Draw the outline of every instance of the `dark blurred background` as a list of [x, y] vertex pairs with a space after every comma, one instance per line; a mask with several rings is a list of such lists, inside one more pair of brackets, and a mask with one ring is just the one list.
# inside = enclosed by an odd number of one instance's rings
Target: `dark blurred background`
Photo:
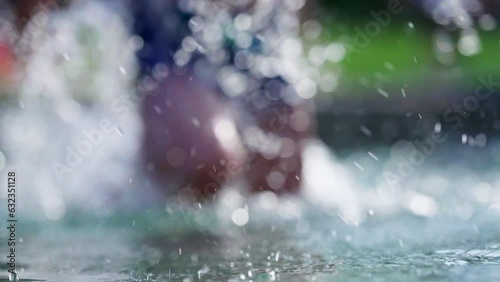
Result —
[[[339, 75], [338, 85], [332, 93], [318, 95], [319, 135], [341, 153], [344, 149], [348, 151], [374, 145], [373, 143], [392, 144], [398, 140], [429, 136], [437, 127], [450, 134], [449, 142], [460, 144], [463, 134], [474, 136], [482, 132], [490, 138], [495, 138], [500, 130], [499, 113], [500, 100], [498, 83], [487, 100], [480, 101], [478, 109], [464, 114], [462, 128], [452, 129], [456, 122], [445, 121], [444, 114], [449, 110], [454, 111], [454, 104], [462, 104], [468, 95], [473, 95], [481, 77], [489, 77], [494, 81], [500, 81], [499, 52], [499, 33], [497, 27], [500, 6], [497, 1], [401, 1], [403, 12], [391, 16], [390, 22], [369, 40], [369, 44], [358, 52], [347, 52], [344, 58], [337, 63], [326, 63], [322, 69]], [[319, 3], [322, 8], [313, 10], [313, 17], [322, 23], [322, 34], [315, 40], [304, 39], [312, 46], [317, 42], [351, 42], [356, 36], [355, 26], [364, 31], [367, 24], [374, 20], [372, 13], [386, 10], [389, 1], [362, 1], [332, 0]], [[457, 25], [454, 21], [454, 16], [459, 18], [465, 14], [470, 18], [468, 23]], [[464, 8], [451, 6], [447, 3], [463, 4]]]

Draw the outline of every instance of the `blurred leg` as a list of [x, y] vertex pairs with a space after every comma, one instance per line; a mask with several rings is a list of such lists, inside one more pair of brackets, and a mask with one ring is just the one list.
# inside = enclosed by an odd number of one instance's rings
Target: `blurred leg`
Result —
[[[155, 174], [165, 188], [177, 190], [184, 187], [192, 188], [196, 198], [211, 199], [216, 192], [226, 183], [236, 178], [240, 173], [243, 162], [243, 150], [233, 121], [227, 111], [227, 105], [217, 97], [215, 89], [195, 76], [170, 74], [145, 100], [143, 112], [145, 129], [145, 137], [144, 148], [149, 169], [153, 169]], [[167, 185], [175, 185], [175, 188], [167, 188]]]
[[251, 186], [252, 191], [272, 191], [278, 194], [298, 192], [301, 184], [302, 170], [302, 150], [305, 140], [313, 135], [314, 121], [312, 115], [312, 105], [306, 102], [293, 106], [287, 105], [284, 101], [280, 100], [274, 102], [270, 107], [256, 114], [256, 122], [257, 128], [253, 128], [253, 136], [248, 130], [245, 137], [246, 143], [249, 148], [249, 158], [246, 174], [246, 176]]

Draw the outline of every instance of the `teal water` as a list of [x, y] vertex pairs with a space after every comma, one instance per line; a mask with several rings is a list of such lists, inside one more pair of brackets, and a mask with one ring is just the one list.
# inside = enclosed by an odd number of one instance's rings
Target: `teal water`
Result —
[[[500, 179], [497, 168], [500, 161], [499, 146], [488, 141], [460, 145], [442, 144], [424, 163], [413, 168], [396, 187], [383, 180], [384, 172], [398, 170], [397, 160], [408, 160], [409, 152], [402, 148], [391, 157], [391, 148], [358, 148], [341, 160], [328, 158], [328, 152], [318, 148], [309, 153], [306, 170], [307, 192], [298, 199], [275, 199], [269, 195], [246, 201], [236, 193], [230, 193], [213, 206], [206, 204], [189, 208], [179, 207], [176, 202], [158, 206], [138, 197], [151, 191], [142, 175], [136, 173], [141, 137], [140, 120], [134, 104], [127, 119], [116, 118], [109, 110], [101, 112], [75, 103], [71, 99], [60, 101], [29, 99], [33, 94], [66, 93], [69, 87], [80, 102], [95, 99], [107, 106], [110, 100], [132, 91], [134, 78], [133, 53], [116, 53], [129, 37], [116, 26], [109, 28], [110, 16], [100, 10], [78, 7], [61, 19], [61, 37], [68, 37], [80, 24], [71, 23], [76, 17], [96, 30], [105, 49], [95, 61], [101, 63], [88, 79], [81, 63], [92, 46], [78, 46], [68, 49], [72, 63], [61, 64], [60, 54], [49, 47], [40, 48], [34, 63], [22, 84], [29, 86], [10, 107], [1, 105], [0, 142], [9, 167], [19, 171], [19, 217], [16, 252], [20, 281], [84, 282], [157, 281], [500, 281]], [[59, 180], [51, 168], [53, 161], [64, 161], [66, 145], [75, 148], [79, 142], [86, 139], [81, 130], [96, 129], [103, 118], [112, 120], [115, 128], [72, 173]], [[5, 252], [7, 234], [2, 221], [0, 229], [0, 281], [8, 281]], [[248, 215], [249, 221], [236, 226], [233, 216], [236, 209]], [[350, 144], [352, 139], [334, 131], [332, 140], [344, 139]], [[96, 97], [111, 85], [114, 90], [110, 97]], [[39, 62], [47, 64], [44, 79], [40, 79]], [[63, 84], [57, 74], [64, 72], [71, 74]], [[113, 200], [123, 193], [125, 199], [119, 205]], [[0, 208], [0, 215], [3, 220], [5, 209]]]
[[[498, 232], [498, 216], [485, 211], [485, 216], [478, 216], [466, 221], [440, 217], [429, 220], [410, 215], [401, 215], [394, 218], [378, 219], [374, 216], [358, 227], [346, 225], [341, 219], [319, 213], [312, 208], [300, 221], [251, 222], [244, 228], [229, 227], [222, 229], [213, 225], [200, 230], [192, 229], [184, 216], [173, 214], [167, 217], [162, 211], [106, 219], [90, 218], [69, 221], [59, 224], [33, 224], [20, 230], [23, 241], [18, 248], [19, 274], [22, 281], [269, 281], [496, 281], [500, 278], [500, 236]], [[9, 281], [3, 275], [3, 281]]]
[[[306, 192], [299, 197], [279, 199], [268, 193], [246, 197], [229, 186], [215, 204], [206, 203], [182, 206], [174, 199], [165, 205], [146, 204], [128, 208], [121, 207], [105, 213], [92, 207], [84, 209], [67, 200], [63, 218], [50, 220], [51, 213], [40, 214], [36, 206], [24, 206], [24, 212], [19, 214], [17, 259], [20, 281], [106, 281], [110, 282], [127, 281], [500, 281], [500, 183], [496, 167], [498, 156], [495, 143], [482, 148], [448, 143], [441, 146], [395, 187], [380, 179], [388, 171], [396, 171], [393, 162], [408, 153], [403, 149], [377, 148], [370, 151], [377, 161], [362, 149], [343, 159], [331, 158], [324, 147], [317, 146], [306, 152]], [[5, 255], [0, 258], [0, 281], [8, 281]], [[0, 246], [3, 255], [7, 232], [0, 232]], [[135, 178], [130, 185], [139, 189], [146, 183]], [[248, 215], [248, 220], [235, 217], [235, 209]], [[30, 175], [19, 171], [25, 180]], [[22, 202], [30, 202], [25, 193]]]

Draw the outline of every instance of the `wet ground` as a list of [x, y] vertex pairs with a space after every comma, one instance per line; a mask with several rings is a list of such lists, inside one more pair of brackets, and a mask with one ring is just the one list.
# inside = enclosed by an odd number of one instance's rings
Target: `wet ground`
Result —
[[475, 218], [466, 222], [442, 218], [430, 220], [407, 216], [384, 220], [371, 219], [359, 227], [348, 227], [341, 219], [314, 214], [315, 221], [310, 221], [310, 231], [305, 233], [294, 223], [261, 227], [254, 230], [248, 228], [236, 231], [230, 235], [218, 235], [196, 232], [183, 236], [167, 230], [159, 231], [135, 230], [129, 226], [114, 226], [42, 227], [35, 233], [23, 236], [24, 241], [19, 248], [20, 273], [21, 281], [249, 281], [450, 281], [498, 281], [500, 277], [500, 240], [498, 232], [498, 214], [496, 219]]
[[[312, 190], [301, 199], [288, 198], [279, 200], [268, 194], [243, 202], [240, 193], [233, 191], [224, 194], [215, 206], [206, 205], [182, 208], [175, 203], [160, 207], [118, 213], [106, 216], [85, 215], [70, 209], [60, 221], [32, 221], [27, 218], [21, 221], [18, 233], [19, 246], [17, 252], [21, 281], [302, 281], [496, 281], [500, 278], [500, 189], [495, 167], [495, 144], [489, 143], [484, 149], [469, 145], [445, 145], [436, 148], [436, 152], [396, 186], [377, 183], [373, 175], [382, 175], [391, 169], [389, 159], [383, 155], [390, 148], [380, 148], [371, 153], [378, 158], [373, 167], [369, 165], [364, 151], [343, 159], [330, 159], [333, 170], [330, 177], [323, 180], [329, 191]], [[249, 220], [238, 227], [231, 211], [239, 207], [248, 211]], [[2, 281], [6, 281], [5, 257], [1, 257]], [[445, 161], [451, 150], [457, 156], [454, 162]], [[343, 196], [341, 204], [334, 199]]]

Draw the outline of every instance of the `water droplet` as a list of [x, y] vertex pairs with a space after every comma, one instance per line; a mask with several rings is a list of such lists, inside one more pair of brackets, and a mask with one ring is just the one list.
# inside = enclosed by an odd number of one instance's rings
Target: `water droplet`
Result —
[[477, 147], [482, 147], [486, 146], [487, 140], [487, 138], [485, 134], [481, 133], [477, 135], [475, 139], [475, 145], [479, 146]]
[[364, 168], [356, 162], [354, 162], [354, 165], [359, 169], [362, 171], [364, 171]]
[[193, 117], [192, 116], [191, 120], [193, 124], [197, 127], [200, 127], [200, 122], [197, 118]]
[[462, 55], [467, 56], [471, 56], [475, 55], [479, 53], [481, 49], [481, 42], [476, 32], [472, 30], [466, 30], [468, 31], [464, 31], [462, 36], [461, 37], [458, 42], [458, 50]]
[[367, 127], [363, 126], [360, 126], [360, 129], [366, 136], [371, 137], [372, 135], [371, 129], [370, 131]]
[[19, 277], [16, 271], [14, 269], [14, 272], [10, 272], [9, 275], [9, 282], [15, 282], [19, 281]]
[[380, 88], [378, 88], [377, 91], [378, 93], [386, 98], [389, 98], [389, 94], [384, 90]]
[[489, 15], [484, 15], [480, 17], [478, 21], [479, 25], [482, 29], [486, 31], [490, 31], [496, 28], [497, 24], [495, 19], [493, 16]]
[[434, 132], [436, 133], [440, 133], [441, 131], [441, 127], [442, 129], [441, 123], [437, 122], [434, 127]]
[[123, 129], [122, 131], [121, 127], [117, 126], [116, 128], [115, 126], [115, 129], [120, 136], [124, 135], [123, 134]]
[[247, 224], [249, 219], [249, 215], [247, 210], [242, 208], [241, 208], [234, 210], [231, 216], [233, 223], [239, 226], [243, 226]]
[[368, 155], [374, 159], [374, 160], [378, 161], [379, 160], [374, 154], [369, 151], [368, 150]]
[[395, 69], [395, 66], [389, 62], [385, 61], [387, 62], [384, 62], [384, 67], [389, 70], [392, 71], [396, 70]]

